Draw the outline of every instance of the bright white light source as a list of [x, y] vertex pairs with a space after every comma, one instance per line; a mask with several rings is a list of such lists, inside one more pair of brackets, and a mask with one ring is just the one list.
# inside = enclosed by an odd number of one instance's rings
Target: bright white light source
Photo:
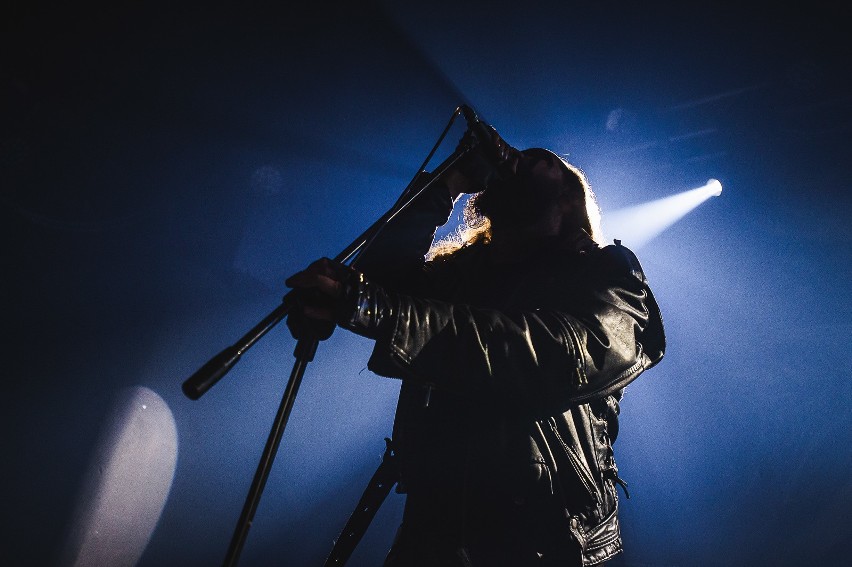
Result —
[[722, 186], [721, 182], [715, 179], [710, 179], [705, 186], [710, 191], [712, 196], [719, 196], [722, 191]]
[[156, 393], [146, 387], [135, 387], [125, 392], [116, 405], [95, 451], [71, 526], [62, 565], [70, 567], [134, 566], [143, 553], [160, 517], [171, 487], [177, 458], [177, 432], [174, 419], [168, 406]]
[[623, 241], [626, 246], [635, 249], [640, 248], [712, 196], [720, 196], [722, 189], [721, 183], [715, 179], [710, 179], [704, 186], [661, 199], [604, 214], [602, 218], [604, 233]]

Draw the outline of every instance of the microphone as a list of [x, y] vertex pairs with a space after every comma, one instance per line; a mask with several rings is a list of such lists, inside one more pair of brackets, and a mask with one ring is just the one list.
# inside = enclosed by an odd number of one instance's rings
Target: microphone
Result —
[[482, 147], [484, 155], [493, 166], [507, 173], [514, 173], [521, 156], [521, 152], [511, 146], [504, 141], [493, 127], [480, 119], [475, 111], [469, 106], [464, 104], [459, 107], [468, 125], [468, 130], [472, 136]]
[[468, 125], [468, 129], [475, 137], [479, 142], [484, 144], [492, 142], [494, 137], [499, 136], [494, 128], [481, 120], [473, 109], [467, 105], [461, 105], [460, 108]]

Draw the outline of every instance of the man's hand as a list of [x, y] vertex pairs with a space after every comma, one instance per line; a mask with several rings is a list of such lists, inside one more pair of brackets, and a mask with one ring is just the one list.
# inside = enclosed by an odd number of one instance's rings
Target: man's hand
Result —
[[456, 195], [463, 193], [475, 193], [485, 190], [494, 179], [503, 176], [514, 175], [521, 155], [519, 151], [507, 144], [494, 129], [489, 127], [492, 135], [489, 140], [480, 140], [478, 136], [468, 129], [457, 146], [457, 151], [467, 148], [471, 148], [446, 174], [447, 184]]
[[350, 268], [327, 258], [321, 258], [311, 264], [305, 269], [287, 278], [285, 285], [294, 289], [285, 298], [291, 305], [287, 318], [287, 325], [295, 339], [312, 338], [323, 341], [331, 335], [338, 321], [347, 309], [344, 287], [344, 283], [353, 272]]

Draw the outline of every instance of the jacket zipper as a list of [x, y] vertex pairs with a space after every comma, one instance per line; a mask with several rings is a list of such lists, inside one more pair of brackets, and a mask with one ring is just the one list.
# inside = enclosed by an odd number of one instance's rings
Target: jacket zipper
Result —
[[577, 475], [587, 492], [594, 500], [596, 505], [600, 504], [600, 497], [594, 483], [591, 471], [582, 462], [570, 446], [567, 445], [562, 438], [555, 423], [555, 419], [551, 417], [547, 420], [549, 427], [558, 441]]

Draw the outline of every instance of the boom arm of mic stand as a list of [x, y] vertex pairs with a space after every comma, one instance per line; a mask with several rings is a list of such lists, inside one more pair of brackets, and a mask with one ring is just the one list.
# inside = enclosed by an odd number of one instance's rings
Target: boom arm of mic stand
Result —
[[[211, 388], [233, 368], [245, 352], [286, 316], [290, 309], [289, 292], [284, 298], [281, 304], [231, 346], [227, 347], [200, 368], [182, 384], [182, 391], [190, 399], [197, 400]], [[425, 184], [416, 190], [411, 187], [422, 171], [415, 178], [394, 206], [336, 256], [335, 261], [345, 263], [356, 253], [363, 253], [384, 226], [406, 208], [421, 194], [436, 181], [465, 154], [473, 148], [470, 147], [460, 147], [436, 169], [434, 176]]]
[[197, 400], [223, 377], [239, 360], [243, 353], [252, 346], [263, 336], [285, 317], [289, 309], [286, 295], [284, 301], [274, 310], [235, 343], [228, 347], [212, 358], [182, 384], [182, 392], [192, 400]]

